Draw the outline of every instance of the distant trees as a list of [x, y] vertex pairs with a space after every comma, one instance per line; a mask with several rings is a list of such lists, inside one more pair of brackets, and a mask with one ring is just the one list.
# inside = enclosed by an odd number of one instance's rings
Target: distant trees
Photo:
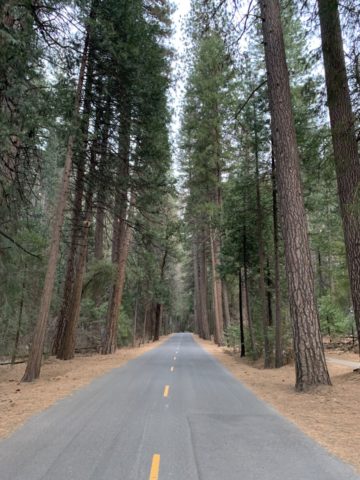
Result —
[[[194, 52], [195, 57], [193, 71], [189, 80], [184, 114], [182, 147], [184, 152], [184, 165], [187, 175], [187, 184], [189, 191], [187, 216], [192, 237], [192, 247], [194, 262], [194, 278], [196, 301], [196, 323], [204, 339], [209, 337], [208, 297], [212, 299], [212, 315], [211, 322], [214, 327], [215, 342], [223, 345], [223, 331], [226, 320], [225, 311], [228, 307], [226, 294], [224, 295], [224, 284], [219, 271], [220, 262], [222, 207], [222, 185], [223, 181], [226, 101], [231, 74], [224, 48], [223, 40], [216, 31], [206, 33], [197, 43]], [[209, 277], [211, 290], [207, 288]], [[206, 276], [209, 268], [210, 276]]]
[[[360, 176], [358, 144], [359, 100], [358, 6], [334, 0], [317, 2], [326, 82], [322, 79], [318, 55], [312, 51], [313, 17], [307, 18], [307, 4], [269, 0], [250, 1], [243, 15], [235, 2], [193, 0], [187, 28], [189, 43], [185, 66], [187, 77], [178, 147], [182, 173], [178, 196], [171, 168], [173, 147], [170, 134], [169, 89], [171, 83], [170, 2], [150, 0], [73, 1], [5, 3], [0, 7], [0, 278], [0, 352], [14, 362], [17, 356], [29, 356], [24, 382], [39, 377], [43, 353], [52, 353], [64, 361], [73, 357], [77, 349], [87, 348], [109, 354], [120, 345], [159, 339], [161, 334], [176, 329], [194, 329], [204, 338], [236, 348], [255, 359], [263, 358], [264, 367], [279, 367], [295, 356], [297, 390], [329, 382], [322, 342], [324, 334], [330, 342], [335, 335], [352, 335], [355, 326], [359, 338], [359, 214], [358, 195]], [[331, 124], [329, 129], [322, 91], [325, 83]]]
[[[165, 331], [170, 331], [177, 320], [172, 320], [173, 294], [165, 283], [177, 255], [174, 243], [178, 233], [173, 184], [170, 172], [169, 116], [167, 94], [170, 81], [169, 58], [170, 8], [167, 2], [138, 1], [102, 2], [95, 1], [69, 6], [64, 2], [56, 6], [57, 16], [52, 16], [53, 8], [46, 3], [40, 8], [14, 7], [11, 2], [3, 7], [1, 42], [8, 42], [12, 52], [1, 64], [1, 84], [4, 121], [1, 172], [1, 229], [6, 225], [0, 247], [6, 248], [6, 241], [23, 252], [18, 277], [10, 282], [9, 260], [3, 256], [6, 282], [2, 295], [9, 299], [10, 288], [20, 287], [20, 293], [11, 299], [17, 313], [13, 320], [4, 320], [5, 308], [0, 313], [0, 327], [4, 328], [4, 350], [12, 353], [13, 358], [24, 353], [24, 341], [29, 341], [30, 331], [34, 327], [29, 357], [23, 381], [31, 381], [39, 376], [44, 351], [51, 351], [63, 360], [72, 358], [81, 338], [86, 348], [101, 349], [102, 353], [113, 353], [120, 343], [155, 340]], [[36, 281], [38, 296], [43, 285], [39, 311], [35, 322], [36, 304], [29, 310], [30, 275], [35, 274], [36, 261], [39, 271]], [[51, 218], [53, 227], [48, 246], [34, 237], [37, 229], [47, 239], [47, 222]], [[140, 245], [149, 243], [154, 251], [152, 258], [143, 259]], [[147, 260], [155, 277], [149, 278], [147, 285], [142, 284], [141, 275], [146, 269]], [[15, 222], [10, 213], [15, 196], [21, 213]], [[16, 222], [30, 231], [27, 238], [16, 234]], [[76, 33], [62, 30], [69, 20], [79, 27]], [[23, 91], [26, 96], [15, 115], [13, 106]], [[30, 224], [25, 208], [38, 213]], [[53, 201], [54, 193], [58, 188], [54, 179], [61, 176], [58, 198]], [[19, 38], [13, 44], [9, 38], [13, 35]], [[5, 342], [7, 338], [13, 338], [13, 346]], [[65, 80], [69, 74], [78, 81]], [[24, 90], [30, 86], [36, 95]], [[57, 98], [50, 102], [52, 90]], [[41, 157], [45, 168], [40, 171]], [[21, 133], [15, 135], [17, 124]], [[169, 231], [169, 222], [174, 225]]]
[[[193, 275], [194, 295], [193, 309], [199, 334], [204, 337], [203, 318], [209, 318], [210, 332], [217, 340], [214, 294], [209, 285], [214, 274], [211, 268], [211, 246], [202, 232], [210, 222], [209, 205], [203, 192], [208, 191], [210, 132], [202, 145], [198, 140], [199, 134], [206, 124], [207, 115], [200, 115], [206, 104], [202, 96], [211, 82], [207, 82], [197, 91], [194, 81], [200, 70], [199, 45], [215, 31], [223, 43], [224, 62], [232, 72], [230, 81], [221, 88], [225, 115], [220, 143], [223, 161], [221, 171], [222, 207], [217, 226], [221, 241], [219, 260], [214, 270], [229, 286], [230, 323], [223, 329], [228, 345], [238, 345], [242, 356], [246, 352], [256, 358], [263, 354], [265, 367], [282, 365], [291, 354], [289, 340], [293, 339], [296, 370], [296, 389], [303, 390], [314, 384], [330, 384], [322, 341], [322, 334], [333, 335], [340, 331], [352, 334], [352, 319], [344, 268], [344, 246], [336, 203], [333, 199], [336, 192], [336, 177], [331, 167], [329, 137], [320, 90], [323, 81], [314, 68], [318, 59], [310, 51], [307, 38], [308, 27], [295, 2], [282, 3], [276, 0], [249, 3], [249, 10], [242, 18], [234, 2], [194, 2], [190, 23], [193, 42], [193, 53], [183, 117], [181, 144], [186, 182], [189, 237], [193, 267], [188, 273]], [[337, 130], [332, 117], [333, 144], [338, 134], [343, 143], [342, 152], [355, 152], [351, 160], [337, 160], [337, 181], [341, 175], [343, 184], [342, 215], [350, 225], [355, 239], [357, 229], [358, 149], [348, 135], [354, 139], [355, 120], [351, 112], [351, 97], [340, 95], [340, 91], [348, 92], [337, 2], [319, 2], [323, 45], [329, 97], [329, 80], [332, 98], [328, 101], [330, 110], [336, 108]], [[349, 268], [354, 271], [358, 262], [349, 260], [349, 249], [356, 255], [355, 243], [351, 248], [345, 233]], [[200, 238], [204, 243], [205, 260], [201, 260]], [[207, 168], [199, 169], [201, 155]], [[353, 296], [357, 292], [355, 279], [352, 283]], [[235, 46], [245, 36], [239, 52]], [[354, 316], [356, 321], [356, 302], [353, 298]], [[241, 19], [240, 24], [234, 23], [233, 18]], [[333, 46], [329, 38], [337, 38]], [[347, 103], [346, 111], [340, 106]], [[223, 312], [223, 325], [227, 323]]]

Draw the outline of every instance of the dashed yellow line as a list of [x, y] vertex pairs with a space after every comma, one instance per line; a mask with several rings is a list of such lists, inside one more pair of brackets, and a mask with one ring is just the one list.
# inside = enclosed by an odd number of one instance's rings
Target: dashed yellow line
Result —
[[164, 397], [168, 397], [169, 391], [169, 385], [166, 385], [164, 389], [163, 397], [164, 395]]
[[151, 470], [150, 473], [149, 480], [158, 480], [160, 464], [160, 455], [158, 454], [154, 454], [152, 460]]

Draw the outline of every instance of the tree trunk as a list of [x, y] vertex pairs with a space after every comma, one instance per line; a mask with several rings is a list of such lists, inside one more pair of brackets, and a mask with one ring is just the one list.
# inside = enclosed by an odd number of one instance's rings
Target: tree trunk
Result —
[[256, 199], [257, 223], [258, 246], [259, 266], [259, 291], [261, 304], [262, 314], [263, 339], [264, 343], [264, 368], [270, 368], [271, 364], [271, 356], [268, 329], [269, 322], [267, 304], [265, 282], [265, 253], [263, 237], [263, 218], [261, 200], [259, 172], [259, 156], [258, 133], [256, 106], [254, 102], [254, 136], [255, 164]]
[[96, 204], [95, 226], [94, 243], [94, 255], [96, 260], [102, 260], [104, 256], [104, 239], [105, 215], [106, 193], [106, 184], [104, 183], [104, 179], [106, 168], [108, 150], [109, 132], [111, 117], [111, 101], [108, 97], [106, 104], [104, 118], [104, 127], [102, 135], [101, 148], [101, 155], [98, 176], [99, 177]]
[[255, 342], [255, 337], [252, 319], [252, 315], [250, 310], [249, 291], [248, 283], [247, 266], [247, 244], [246, 231], [246, 227], [244, 227], [243, 234], [243, 253], [244, 275], [244, 286], [245, 300], [245, 304], [247, 315], [249, 332], [249, 336], [252, 353], [252, 358], [255, 360], [257, 357], [257, 350]]
[[134, 315], [133, 326], [132, 337], [133, 335], [132, 342], [132, 346], [135, 347], [136, 345], [136, 339], [137, 323], [139, 304], [139, 292], [137, 292]]
[[144, 310], [144, 315], [143, 332], [143, 344], [145, 344], [147, 328], [148, 309], [148, 306], [146, 303]]
[[53, 341], [52, 352], [57, 358], [64, 359], [64, 338], [69, 318], [72, 314], [73, 304], [72, 300], [78, 261], [77, 256], [79, 246], [83, 240], [82, 238], [83, 234], [82, 218], [83, 210], [82, 206], [84, 193], [85, 173], [90, 117], [92, 94], [94, 72], [93, 57], [93, 49], [91, 43], [89, 46], [88, 63], [85, 87], [81, 127], [81, 141], [79, 142], [79, 151], [77, 157], [77, 165], [75, 185], [75, 193], [72, 217], [72, 228], [70, 248], [68, 255], [62, 303], [59, 315], [57, 321], [56, 333]]
[[103, 338], [101, 350], [102, 354], [106, 354], [115, 353], [117, 346], [117, 329], [121, 304], [129, 245], [131, 238], [131, 229], [127, 223], [127, 214], [131, 212], [132, 197], [128, 205], [129, 181], [129, 165], [130, 145], [131, 123], [131, 114], [129, 100], [126, 92], [122, 92], [122, 98], [119, 135], [119, 161], [115, 199], [113, 228], [112, 251], [112, 260], [115, 265], [117, 270], [109, 301], [106, 320], [105, 333]]
[[274, 156], [272, 153], [272, 188], [273, 230], [274, 252], [274, 266], [275, 276], [274, 280], [275, 300], [275, 368], [280, 368], [283, 364], [282, 341], [282, 329], [281, 306], [280, 276], [279, 250], [278, 225], [277, 191], [276, 180], [276, 169]]
[[[92, 143], [90, 155], [90, 160], [87, 189], [85, 201], [85, 218], [82, 225], [79, 240], [74, 280], [71, 293], [71, 297], [69, 300], [69, 309], [67, 313], [66, 321], [63, 336], [60, 343], [58, 351], [57, 358], [64, 360], [72, 359], [75, 355], [76, 329], [79, 321], [83, 283], [86, 265], [88, 246], [88, 238], [92, 215], [93, 207], [93, 191], [96, 174], [96, 156], [99, 149], [96, 136]], [[101, 118], [101, 111], [98, 107], [96, 115], [94, 130], [98, 132], [100, 128]]]
[[206, 253], [204, 239], [202, 238], [199, 243], [199, 282], [200, 294], [199, 296], [200, 300], [201, 318], [201, 322], [203, 334], [203, 339], [209, 340], [210, 338], [209, 313], [208, 315], [208, 290], [206, 260]]
[[162, 316], [163, 305], [159, 303], [156, 304], [155, 313], [155, 321], [154, 332], [153, 341], [159, 341], [160, 337], [161, 320]]
[[[70, 135], [68, 141], [64, 168], [53, 225], [50, 246], [47, 269], [45, 277], [44, 285], [40, 301], [40, 306], [26, 369], [22, 381], [25, 382], [30, 382], [38, 378], [40, 374], [43, 351], [52, 296], [54, 285], [61, 233], [68, 194], [73, 155], [74, 141], [74, 136]], [[88, 28], [81, 62], [77, 89], [75, 97], [74, 114], [75, 119], [78, 119], [82, 91], [83, 87], [88, 53], [89, 35], [89, 28]]]
[[290, 307], [293, 329], [296, 375], [296, 390], [301, 391], [312, 385], [331, 384], [326, 364], [321, 335], [315, 295], [313, 274], [300, 175], [300, 163], [292, 111], [289, 78], [287, 67], [283, 34], [281, 22], [279, 0], [259, 0], [261, 11], [271, 117], [271, 126], [275, 157], [277, 162], [277, 181], [282, 222], [282, 232], [284, 241], [286, 266]]
[[[158, 302], [156, 306], [155, 326], [155, 330], [154, 334], [153, 341], [158, 341], [160, 337], [161, 326], [163, 310], [163, 304]], [[165, 270], [166, 262], [168, 254], [168, 248], [166, 245], [161, 263], [160, 272], [160, 282], [163, 283], [165, 274]]]
[[217, 271], [217, 267], [219, 263], [219, 254], [220, 252], [218, 239], [216, 238], [217, 234], [213, 229], [210, 229], [210, 236], [209, 236], [211, 256], [211, 264], [213, 295], [214, 323], [214, 340], [219, 346], [224, 344], [223, 331], [223, 316], [222, 301], [221, 284], [221, 280]]
[[347, 76], [340, 20], [337, 0], [318, 0], [320, 23], [328, 102], [330, 117], [338, 190], [344, 233], [347, 260], [354, 313], [359, 343], [360, 346], [360, 223], [359, 209], [360, 163], [354, 123], [355, 119], [353, 114]]
[[132, 231], [131, 227], [127, 224], [124, 234], [119, 237], [120, 241], [116, 275], [115, 282], [113, 286], [109, 303], [106, 321], [106, 328], [101, 350], [101, 354], [110, 354], [115, 352], [117, 347], [117, 330], [122, 297], [125, 278], [126, 265], [131, 238]]
[[272, 280], [271, 275], [269, 258], [267, 258], [266, 265], [266, 290], [267, 302], [268, 320], [268, 324], [271, 328], [273, 326], [273, 322], [272, 303]]
[[195, 326], [195, 332], [202, 338], [204, 338], [203, 330], [202, 326], [201, 309], [200, 286], [199, 277], [200, 277], [199, 270], [198, 245], [197, 238], [193, 235], [192, 245], [193, 247], [193, 261], [194, 283], [194, 304]]
[[245, 357], [246, 353], [245, 348], [244, 325], [243, 310], [243, 298], [242, 289], [243, 291], [242, 284], [242, 273], [241, 268], [240, 266], [238, 275], [239, 285], [239, 317], [240, 339], [240, 357]]
[[224, 279], [221, 281], [222, 287], [221, 285], [222, 297], [222, 301], [224, 317], [224, 329], [228, 329], [231, 323], [231, 318], [230, 313], [229, 302], [227, 285]]

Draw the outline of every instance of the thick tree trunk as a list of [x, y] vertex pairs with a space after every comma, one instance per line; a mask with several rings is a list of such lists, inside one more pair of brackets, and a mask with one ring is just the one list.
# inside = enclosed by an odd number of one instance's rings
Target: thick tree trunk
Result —
[[330, 117], [338, 190], [344, 233], [347, 260], [354, 313], [359, 343], [360, 346], [360, 220], [359, 212], [360, 163], [352, 109], [346, 69], [340, 20], [337, 0], [318, 0], [320, 22], [328, 102]]
[[117, 330], [120, 310], [125, 279], [126, 265], [132, 233], [132, 228], [128, 225], [126, 225], [124, 235], [120, 235], [119, 239], [119, 251], [115, 281], [113, 286], [109, 303], [106, 321], [105, 333], [102, 344], [101, 353], [104, 354], [110, 354], [115, 352], [117, 347]]
[[[77, 249], [78, 249], [74, 279], [71, 294], [71, 298], [68, 300], [70, 307], [67, 313], [66, 322], [63, 336], [60, 343], [57, 355], [58, 359], [68, 360], [73, 358], [75, 354], [76, 329], [79, 321], [83, 283], [86, 266], [88, 247], [88, 238], [92, 215], [93, 205], [93, 191], [96, 174], [96, 157], [98, 149], [98, 140], [95, 138], [92, 143], [90, 157], [90, 161], [88, 177], [88, 183], [85, 201], [85, 218], [82, 225]], [[100, 131], [101, 111], [98, 107], [95, 122], [95, 132]]]
[[[74, 143], [74, 136], [70, 135], [68, 141], [64, 168], [55, 215], [51, 237], [50, 248], [47, 269], [45, 277], [44, 285], [40, 301], [40, 306], [26, 369], [22, 381], [25, 382], [30, 382], [38, 378], [40, 374], [42, 358], [52, 295], [54, 287], [55, 276], [60, 242], [61, 231], [64, 219], [64, 215], [68, 194], [73, 155]], [[87, 62], [89, 38], [89, 28], [86, 37], [84, 49], [81, 62], [77, 89], [75, 97], [74, 114], [75, 119], [78, 118], [81, 98], [81, 93], [83, 89], [85, 70]]]
[[102, 354], [106, 354], [115, 353], [117, 346], [117, 329], [118, 323], [125, 277], [126, 265], [132, 230], [127, 223], [127, 216], [131, 211], [131, 206], [134, 198], [130, 199], [128, 207], [129, 180], [129, 165], [130, 145], [131, 123], [131, 114], [130, 107], [126, 92], [122, 92], [121, 119], [119, 134], [119, 163], [117, 179], [117, 185], [115, 197], [112, 248], [112, 260], [115, 265], [117, 270], [109, 301], [104, 335], [101, 350]]
[[272, 155], [272, 196], [273, 230], [274, 252], [274, 266], [275, 276], [274, 280], [275, 300], [275, 368], [280, 368], [283, 364], [282, 341], [282, 329], [281, 306], [280, 276], [279, 248], [278, 227], [277, 189], [276, 182], [276, 169], [274, 155]]
[[75, 185], [75, 195], [73, 207], [71, 240], [68, 255], [63, 294], [61, 308], [57, 319], [56, 332], [53, 340], [52, 351], [53, 355], [58, 355], [61, 343], [63, 339], [69, 312], [71, 307], [70, 302], [73, 286], [75, 272], [76, 256], [79, 239], [82, 208], [82, 204], [84, 180], [84, 165], [78, 164]]
[[82, 240], [82, 223], [84, 187], [86, 162], [91, 106], [94, 71], [93, 56], [93, 47], [89, 41], [89, 48], [84, 96], [81, 124], [81, 138], [75, 150], [79, 150], [77, 155], [75, 155], [76, 170], [75, 191], [72, 218], [72, 228], [70, 248], [69, 248], [62, 301], [61, 308], [58, 317], [56, 331], [52, 347], [52, 353], [59, 358], [64, 358], [62, 352], [65, 332], [71, 311], [73, 307], [72, 303], [73, 289], [76, 273], [77, 254], [79, 245]]
[[287, 67], [283, 34], [281, 22], [279, 0], [259, 0], [261, 11], [271, 117], [271, 125], [275, 157], [277, 162], [277, 181], [279, 196], [279, 204], [282, 217], [282, 231], [284, 242], [289, 298], [293, 329], [296, 373], [296, 389], [301, 391], [312, 385], [331, 384], [327, 369], [321, 335], [314, 288], [314, 283], [303, 196], [300, 174], [300, 163], [292, 111], [289, 78]]

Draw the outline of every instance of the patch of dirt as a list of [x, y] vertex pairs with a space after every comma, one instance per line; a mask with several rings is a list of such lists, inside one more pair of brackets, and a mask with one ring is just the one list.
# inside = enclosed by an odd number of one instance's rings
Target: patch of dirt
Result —
[[359, 354], [351, 352], [346, 352], [339, 350], [326, 350], [326, 353], [325, 351], [327, 357], [335, 359], [339, 359], [354, 362], [360, 362], [360, 358]]
[[123, 348], [111, 355], [104, 355], [94, 354], [86, 356], [80, 354], [70, 361], [64, 361], [51, 357], [43, 364], [40, 377], [37, 381], [30, 383], [21, 383], [18, 381], [22, 378], [25, 368], [25, 364], [0, 366], [0, 438], [6, 437], [25, 422], [31, 416], [47, 408], [62, 398], [68, 396], [76, 390], [88, 384], [95, 378], [104, 374], [113, 369], [121, 366], [129, 361], [158, 346], [168, 338], [164, 336], [159, 342], [151, 343], [135, 348]]
[[[278, 369], [265, 370], [260, 368], [260, 364], [253, 365], [249, 362], [233, 355], [231, 351], [214, 345], [211, 341], [207, 341], [194, 337], [203, 348], [211, 354], [227, 368], [238, 379], [242, 382], [259, 397], [271, 405], [279, 412], [297, 425], [301, 430], [314, 439], [329, 451], [351, 465], [360, 473], [360, 432], [358, 419], [360, 390], [360, 374], [352, 372], [352, 367], [328, 364], [333, 386], [318, 387], [307, 393], [297, 393], [294, 388], [295, 380], [294, 365], [288, 365]], [[345, 354], [337, 357], [346, 360], [359, 360], [349, 356], [353, 354]]]

